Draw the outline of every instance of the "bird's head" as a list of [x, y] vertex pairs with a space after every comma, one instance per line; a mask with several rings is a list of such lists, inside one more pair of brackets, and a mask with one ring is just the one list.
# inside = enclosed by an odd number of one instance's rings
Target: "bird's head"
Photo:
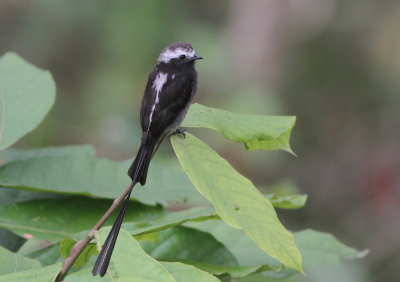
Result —
[[158, 58], [157, 63], [160, 64], [181, 65], [185, 65], [189, 63], [193, 64], [195, 60], [202, 59], [202, 57], [197, 55], [193, 47], [189, 43], [181, 42], [177, 42], [169, 45], [163, 49]]

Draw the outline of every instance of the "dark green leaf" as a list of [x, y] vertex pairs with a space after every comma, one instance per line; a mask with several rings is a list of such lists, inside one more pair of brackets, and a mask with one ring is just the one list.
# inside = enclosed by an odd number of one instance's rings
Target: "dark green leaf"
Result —
[[2, 228], [0, 228], [0, 246], [2, 246], [6, 248], [11, 251], [15, 252], [23, 245], [26, 240], [26, 239], [23, 238], [6, 229]]
[[198, 104], [191, 105], [191, 107], [183, 123], [184, 127], [202, 127], [212, 129], [220, 132], [223, 136], [236, 142], [244, 143], [247, 150], [274, 150], [281, 149], [292, 153], [289, 142], [290, 133], [297, 119], [293, 116], [270, 116], [252, 115], [238, 114], [218, 109], [208, 107]]
[[[113, 201], [105, 200], [98, 200], [81, 197], [72, 197], [64, 199], [54, 199], [36, 200], [4, 206], [0, 206], [0, 226], [9, 229], [18, 234], [22, 234], [27, 233], [32, 235], [36, 238], [44, 239], [54, 241], [67, 237], [72, 237], [76, 234], [85, 230], [90, 230], [110, 206]], [[131, 202], [128, 208], [129, 211], [126, 216], [126, 221], [145, 221], [159, 218], [163, 212], [160, 207], [155, 207], [145, 206], [135, 202]], [[111, 225], [115, 215], [107, 222]]]
[[49, 72], [40, 69], [26, 62], [14, 53], [7, 53], [0, 58], [0, 150], [7, 148], [23, 136], [34, 129], [42, 120], [54, 103], [55, 97], [55, 84]]
[[213, 264], [230, 265], [232, 266], [237, 265], [237, 261], [229, 251], [210, 234], [194, 229], [182, 227], [175, 227], [158, 232], [158, 241], [154, 242], [146, 241], [141, 243], [144, 250], [157, 260], [176, 261], [192, 261], [203, 262]]

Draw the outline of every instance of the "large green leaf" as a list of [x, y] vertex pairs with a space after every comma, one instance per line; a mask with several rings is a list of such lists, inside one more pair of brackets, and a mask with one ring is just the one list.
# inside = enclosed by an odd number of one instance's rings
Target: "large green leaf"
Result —
[[[113, 202], [109, 200], [92, 199], [83, 197], [69, 197], [61, 199], [41, 199], [0, 206], [0, 226], [22, 235], [26, 233], [32, 235], [36, 238], [44, 239], [54, 241], [64, 238], [68, 238], [81, 239], [86, 236], [92, 227], [100, 218]], [[199, 221], [216, 217], [214, 210], [211, 208], [196, 208], [175, 212], [165, 212], [159, 207], [146, 206], [136, 202], [131, 202], [128, 207], [128, 211], [125, 217], [123, 226], [127, 228], [131, 234], [136, 235], [158, 231], [190, 221]], [[116, 213], [105, 223], [106, 226], [113, 223]]]
[[203, 127], [215, 130], [219, 132], [225, 137], [234, 141], [244, 143], [246, 150], [274, 150], [281, 149], [292, 153], [289, 142], [290, 134], [296, 120], [295, 116], [268, 116], [254, 115], [238, 114], [218, 109], [208, 107], [198, 104], [191, 105], [191, 107], [182, 125], [185, 127]]
[[233, 227], [243, 229], [249, 237], [253, 239], [260, 248], [287, 266], [302, 272], [302, 258], [291, 233], [285, 229], [278, 219], [275, 211], [271, 204], [254, 186], [252, 182], [240, 174], [226, 161], [204, 143], [192, 135], [187, 133], [185, 139], [175, 135], [171, 138], [173, 147], [184, 170], [188, 175], [194, 185], [198, 190], [202, 194], [213, 204], [219, 216], [227, 223]]
[[[365, 257], [366, 252], [360, 252], [347, 246], [340, 242], [330, 234], [318, 232], [318, 231], [307, 229], [293, 234], [297, 245], [301, 252], [303, 257], [303, 265], [305, 269], [318, 265], [332, 265], [339, 264], [342, 259], [353, 259]], [[242, 230], [232, 228], [220, 220], [210, 220], [203, 222], [192, 222], [184, 224], [211, 234], [219, 241], [224, 244], [237, 259], [240, 265], [245, 265], [260, 266], [267, 263], [272, 269], [279, 269], [279, 263], [275, 260], [264, 253], [257, 246]], [[264, 273], [264, 276], [275, 278], [284, 278], [298, 273], [292, 269], [284, 268], [278, 272], [272, 271]]]
[[[114, 199], [119, 196], [128, 185], [130, 180], [126, 173], [131, 161], [115, 162], [107, 159], [94, 157], [92, 148], [85, 146], [75, 147], [64, 147], [36, 150], [4, 152], [3, 158], [8, 161], [0, 167], [0, 186], [26, 189], [44, 192], [50, 192], [85, 195]], [[205, 200], [196, 190], [182, 171], [168, 162], [161, 163], [154, 159], [150, 166], [148, 180], [145, 187], [137, 185], [133, 190], [131, 198], [150, 205], [160, 204], [165, 205], [177, 203], [186, 204], [201, 203]]]
[[[138, 243], [130, 236], [128, 232], [122, 229], [117, 242], [111, 261], [109, 269], [109, 274], [107, 274], [100, 280], [105, 281], [173, 281], [183, 282], [188, 281], [213, 282], [220, 281], [213, 276], [192, 266], [177, 262], [158, 262], [145, 253]], [[99, 277], [93, 277], [91, 273], [91, 268], [87, 267], [77, 272], [71, 274], [66, 277], [66, 281], [73, 282], [99, 281]], [[108, 228], [100, 232], [101, 242], [107, 236]]]
[[50, 147], [33, 149], [19, 150], [15, 149], [11, 149], [5, 150], [0, 152], [0, 156], [1, 164], [17, 160], [22, 160], [30, 158], [39, 157], [51, 157], [60, 156], [79, 155], [83, 155], [94, 156], [95, 154], [93, 147], [90, 145], [72, 145], [70, 146], [54, 147]]
[[[32, 235], [36, 238], [44, 239], [54, 241], [67, 237], [74, 237], [74, 235], [85, 230], [90, 230], [110, 206], [113, 201], [105, 200], [98, 200], [81, 197], [70, 197], [63, 199], [48, 199], [36, 200], [12, 204], [13, 205], [0, 206], [0, 226], [8, 229], [18, 234], [23, 234], [27, 233]], [[146, 221], [159, 218], [163, 212], [161, 208], [148, 206], [132, 202], [128, 208], [128, 212], [125, 219], [127, 222], [132, 221]], [[111, 224], [116, 215], [115, 213], [106, 224]]]
[[14, 253], [0, 246], [0, 278], [2, 274], [3, 275], [15, 272], [18, 272], [34, 268], [40, 267], [40, 263], [36, 260]]
[[48, 266], [42, 267], [38, 267], [31, 269], [23, 271], [0, 276], [0, 282], [39, 282], [37, 281], [44, 282], [54, 282], [57, 275], [61, 268], [61, 262], [60, 264], [56, 264]]
[[159, 232], [157, 240], [154, 242], [149, 241], [141, 242], [141, 244], [144, 250], [153, 257], [158, 260], [175, 261], [192, 261], [232, 266], [237, 265], [237, 262], [233, 255], [219, 242], [210, 234], [198, 230], [185, 227], [175, 227]]
[[55, 99], [55, 84], [49, 72], [40, 69], [28, 63], [14, 53], [7, 53], [0, 58], [0, 150], [7, 148], [23, 136], [34, 129], [42, 120], [53, 104]]
[[203, 222], [188, 222], [183, 225], [198, 229], [211, 234], [220, 242], [229, 249], [231, 253], [235, 256], [239, 263], [239, 265], [248, 266], [259, 266], [264, 264], [268, 264], [273, 268], [278, 268], [281, 264], [276, 260], [267, 255], [264, 251], [260, 249], [254, 241], [249, 238], [243, 230], [233, 228], [225, 223], [224, 221], [218, 220], [210, 220]]
[[[115, 250], [110, 263], [109, 271], [112, 277], [117, 277], [121, 280], [126, 281], [177, 281], [159, 262], [155, 260], [144, 251], [136, 240], [125, 230], [121, 229], [118, 240], [115, 246]], [[104, 243], [110, 228], [105, 228], [99, 232], [99, 236], [102, 243]]]

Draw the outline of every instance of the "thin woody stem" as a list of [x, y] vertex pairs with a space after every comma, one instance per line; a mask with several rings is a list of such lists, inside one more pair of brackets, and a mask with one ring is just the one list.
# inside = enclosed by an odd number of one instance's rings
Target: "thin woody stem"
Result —
[[77, 242], [71, 251], [69, 255], [65, 260], [63, 265], [60, 271], [55, 280], [55, 282], [61, 282], [64, 278], [78, 257], [84, 249], [94, 237], [94, 236], [114, 211], [125, 198], [133, 186], [133, 181], [119, 197], [115, 199], [110, 207], [102, 217], [83, 240]]

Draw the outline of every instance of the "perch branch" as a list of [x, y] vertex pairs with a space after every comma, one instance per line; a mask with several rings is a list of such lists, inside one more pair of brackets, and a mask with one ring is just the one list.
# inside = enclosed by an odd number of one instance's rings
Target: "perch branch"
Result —
[[124, 199], [132, 188], [134, 183], [131, 183], [119, 197], [115, 199], [110, 207], [102, 217], [83, 240], [77, 242], [71, 251], [69, 255], [65, 260], [63, 265], [60, 271], [55, 280], [55, 282], [61, 282], [64, 278], [78, 257], [91, 240], [93, 239], [95, 234], [102, 226], [105, 222]]

